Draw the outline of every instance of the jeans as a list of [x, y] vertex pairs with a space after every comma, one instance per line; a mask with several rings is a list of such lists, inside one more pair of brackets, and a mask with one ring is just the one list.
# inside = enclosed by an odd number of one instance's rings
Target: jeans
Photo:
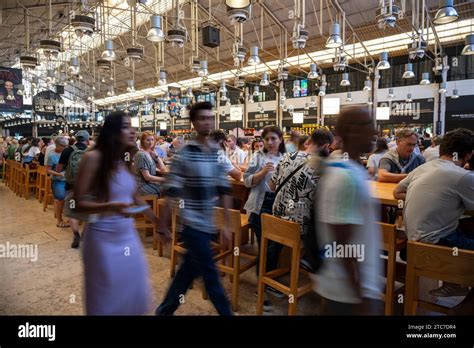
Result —
[[454, 232], [447, 236], [443, 238], [441, 238], [437, 244], [450, 247], [456, 247], [460, 249], [474, 250], [474, 238], [461, 230], [459, 227]]
[[[259, 214], [251, 213], [249, 219], [249, 224], [252, 229], [255, 233], [257, 239], [258, 245], [258, 253], [256, 271], [257, 269], [257, 276], [259, 273], [261, 242], [261, 214], [265, 213], [272, 214], [272, 208], [275, 198], [275, 194], [273, 193], [267, 192]], [[266, 272], [272, 271], [277, 268], [280, 253], [283, 247], [283, 245], [273, 241], [268, 241], [267, 250], [267, 255]]]
[[213, 255], [210, 244], [212, 236], [211, 234], [201, 232], [186, 225], [181, 233], [184, 244], [187, 250], [184, 256], [184, 259], [170, 287], [164, 300], [154, 312], [158, 315], [172, 315], [184, 299], [184, 295], [195, 278], [202, 276], [207, 292], [211, 301], [220, 315], [232, 315], [231, 308], [223, 287], [220, 282], [220, 276], [217, 270], [213, 259]]
[[52, 192], [54, 199], [59, 200], [61, 201], [65, 199], [66, 195], [66, 191], [65, 186], [66, 182], [65, 181], [57, 180], [51, 180], [51, 184]]

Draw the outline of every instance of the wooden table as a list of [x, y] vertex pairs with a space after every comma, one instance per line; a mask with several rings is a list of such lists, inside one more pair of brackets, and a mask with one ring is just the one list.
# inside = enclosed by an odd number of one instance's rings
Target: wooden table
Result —
[[378, 199], [381, 203], [381, 204], [398, 207], [398, 201], [393, 195], [394, 188], [399, 184], [395, 183], [390, 183], [374, 181], [370, 181], [371, 188], [373, 197]]
[[[398, 200], [393, 196], [393, 192], [397, 184], [395, 183], [386, 183], [382, 182], [370, 181], [371, 188], [373, 197], [378, 199], [382, 204], [393, 206], [398, 206]], [[243, 181], [238, 181], [231, 179], [229, 180], [233, 187], [234, 191], [234, 195], [239, 192], [238, 197], [243, 197], [246, 195], [242, 192], [248, 191], [249, 189], [245, 187]]]

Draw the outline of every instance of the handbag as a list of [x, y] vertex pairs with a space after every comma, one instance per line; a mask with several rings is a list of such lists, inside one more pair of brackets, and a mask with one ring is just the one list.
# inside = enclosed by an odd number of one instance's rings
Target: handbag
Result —
[[[94, 214], [78, 212], [75, 206], [74, 194], [71, 190], [66, 196], [64, 200], [63, 214], [69, 218], [86, 222], [94, 222], [97, 218], [97, 214]], [[86, 200], [90, 201], [94, 200], [92, 195], [87, 195]]]

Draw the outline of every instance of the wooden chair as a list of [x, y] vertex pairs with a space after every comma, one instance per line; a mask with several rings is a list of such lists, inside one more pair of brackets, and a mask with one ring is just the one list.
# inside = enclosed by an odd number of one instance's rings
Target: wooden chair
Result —
[[406, 283], [405, 306], [405, 315], [417, 315], [417, 308], [421, 308], [446, 314], [450, 314], [450, 308], [436, 304], [420, 300], [419, 297], [419, 277], [424, 277], [449, 282], [466, 286], [474, 287], [474, 251], [453, 248], [411, 241], [407, 241], [408, 250]]
[[45, 195], [45, 191], [46, 173], [46, 167], [44, 166], [39, 166], [37, 170], [36, 182], [35, 187], [35, 195], [39, 202], [42, 203]]
[[[263, 309], [265, 286], [270, 286], [283, 293], [288, 296], [289, 304], [288, 315], [295, 315], [297, 307], [297, 299], [312, 290], [312, 286], [311, 281], [306, 281], [303, 285], [299, 286], [299, 278], [300, 272], [306, 275], [310, 274], [299, 267], [301, 243], [300, 236], [300, 225], [294, 222], [283, 220], [268, 214], [261, 214], [262, 228], [258, 288], [257, 315], [262, 315]], [[268, 241], [272, 241], [277, 242], [291, 249], [291, 263], [290, 267], [278, 268], [269, 272], [266, 272], [267, 251]], [[281, 283], [277, 279], [287, 274], [290, 274], [290, 282], [289, 286]]]
[[28, 200], [31, 188], [32, 189], [36, 189], [36, 177], [37, 169], [31, 169], [31, 165], [27, 164], [23, 166], [23, 196]]
[[12, 161], [8, 159], [5, 159], [4, 164], [3, 180], [4, 184], [8, 187], [10, 187], [11, 173], [12, 170], [11, 165], [12, 167]]
[[397, 236], [397, 229], [396, 225], [383, 223], [379, 223], [382, 231], [382, 243], [381, 250], [388, 252], [387, 259], [386, 279], [385, 304], [385, 315], [393, 315], [395, 296], [395, 284], [397, 264], [396, 259], [396, 252], [406, 247], [407, 239], [402, 237]]
[[[249, 223], [246, 214], [242, 214], [239, 210], [229, 210], [229, 220], [226, 220], [224, 216], [224, 209], [216, 207], [215, 210], [215, 220], [217, 229], [221, 231], [226, 225], [232, 234], [233, 239], [230, 245], [226, 249], [222, 249], [220, 253], [214, 257], [218, 268], [223, 273], [231, 275], [232, 289], [231, 303], [233, 311], [238, 311], [238, 300], [240, 279], [240, 275], [246, 271], [257, 265], [257, 256], [243, 252], [241, 246], [247, 242], [242, 240], [242, 236], [246, 236], [248, 240]], [[230, 264], [226, 265], [225, 260], [230, 257]], [[242, 259], [247, 260], [247, 262], [241, 263]], [[220, 261], [224, 261], [222, 264], [218, 263]]]
[[[135, 225], [137, 229], [145, 229], [146, 235], [150, 235], [147, 232], [151, 230], [151, 234], [153, 237], [153, 248], [155, 251], [158, 247], [158, 242], [156, 238], [155, 226], [152, 221], [147, 218], [144, 214], [137, 214], [135, 217]], [[146, 195], [142, 197], [150, 206], [154, 214], [157, 215], [158, 211], [158, 199], [156, 195]], [[158, 251], [159, 256], [162, 257], [163, 255], [163, 247], [160, 241], [160, 247]]]

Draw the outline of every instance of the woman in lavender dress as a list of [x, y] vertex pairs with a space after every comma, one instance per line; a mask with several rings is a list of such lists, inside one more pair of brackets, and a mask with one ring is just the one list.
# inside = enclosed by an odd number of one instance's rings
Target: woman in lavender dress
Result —
[[[133, 204], [143, 205], [147, 204], [136, 193], [135, 176], [129, 165], [133, 157], [128, 151], [135, 143], [135, 136], [130, 125], [130, 118], [121, 112], [116, 112], [106, 117], [94, 150], [85, 153], [81, 160], [75, 191], [76, 208], [80, 213], [95, 214], [94, 221], [87, 224], [84, 235], [83, 254], [85, 281], [86, 314], [91, 315], [142, 315], [149, 311], [151, 289], [149, 285], [148, 268], [143, 247], [134, 225], [134, 219], [125, 213], [124, 209]], [[157, 218], [150, 209], [144, 213], [155, 223], [159, 223]]]

